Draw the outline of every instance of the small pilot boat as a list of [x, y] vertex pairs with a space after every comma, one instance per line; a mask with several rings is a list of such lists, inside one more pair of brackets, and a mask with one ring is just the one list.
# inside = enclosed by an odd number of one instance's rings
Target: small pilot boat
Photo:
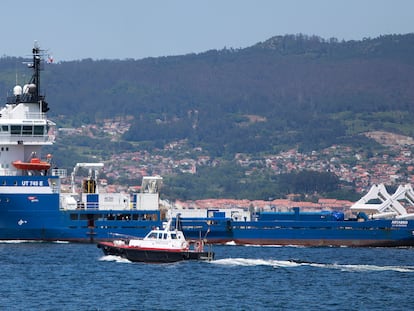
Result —
[[171, 219], [164, 227], [164, 229], [156, 229], [152, 230], [143, 238], [132, 237], [120, 235], [120, 237], [111, 241], [99, 242], [96, 246], [101, 249], [105, 255], [111, 255], [123, 257], [133, 262], [164, 263], [176, 262], [186, 260], [214, 260], [214, 254], [211, 250], [205, 251], [204, 239], [194, 240], [186, 240], [182, 231], [175, 229], [171, 230]]

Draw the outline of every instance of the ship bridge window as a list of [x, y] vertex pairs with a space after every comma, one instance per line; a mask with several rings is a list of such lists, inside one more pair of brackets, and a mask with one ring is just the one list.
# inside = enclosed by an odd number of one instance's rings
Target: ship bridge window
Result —
[[1, 127], [1, 131], [4, 132], [9, 132], [9, 126], [7, 125], [2, 125]]
[[14, 135], [21, 135], [21, 126], [17, 125], [11, 125], [11, 134]]
[[34, 129], [33, 134], [36, 135], [43, 135], [44, 133], [44, 126], [34, 126]]
[[22, 128], [22, 135], [27, 135], [25, 136], [29, 135], [32, 136], [33, 134], [33, 127], [28, 125], [24, 125]]

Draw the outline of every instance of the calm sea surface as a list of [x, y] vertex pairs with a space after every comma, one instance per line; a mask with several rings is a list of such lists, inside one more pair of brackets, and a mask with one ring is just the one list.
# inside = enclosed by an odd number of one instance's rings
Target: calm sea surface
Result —
[[63, 243], [48, 243], [2, 242], [0, 246], [0, 279], [1, 285], [0, 310], [414, 310], [414, 248], [331, 248], [215, 246], [216, 260], [209, 262], [183, 262], [171, 264], [152, 264], [132, 263], [114, 256], [104, 256], [95, 245]]

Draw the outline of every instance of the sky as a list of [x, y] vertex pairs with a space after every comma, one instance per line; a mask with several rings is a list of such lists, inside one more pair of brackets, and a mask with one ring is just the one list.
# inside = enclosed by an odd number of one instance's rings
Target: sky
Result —
[[148, 57], [179, 55], [202, 52], [215, 49], [248, 47], [277, 35], [296, 34], [316, 35], [326, 39], [334, 37], [340, 40], [359, 40], [368, 37], [372, 38], [388, 34], [404, 34], [414, 32], [414, 0], [203, 0], [36, 0], [0, 0], [0, 37], [2, 41], [0, 45], [0, 56], [29, 56], [35, 40], [57, 61], [66, 61], [86, 59], [140, 59]]

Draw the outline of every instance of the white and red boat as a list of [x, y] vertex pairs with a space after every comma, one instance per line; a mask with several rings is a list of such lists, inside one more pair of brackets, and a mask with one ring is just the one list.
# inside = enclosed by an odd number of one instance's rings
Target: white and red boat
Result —
[[134, 262], [168, 263], [186, 260], [210, 260], [214, 259], [214, 252], [204, 250], [204, 239], [194, 240], [186, 240], [182, 231], [175, 229], [171, 230], [171, 219], [164, 227], [164, 229], [156, 229], [152, 230], [143, 238], [123, 236], [118, 239], [110, 241], [97, 243], [97, 247], [102, 249], [105, 255], [113, 255], [122, 257]]

